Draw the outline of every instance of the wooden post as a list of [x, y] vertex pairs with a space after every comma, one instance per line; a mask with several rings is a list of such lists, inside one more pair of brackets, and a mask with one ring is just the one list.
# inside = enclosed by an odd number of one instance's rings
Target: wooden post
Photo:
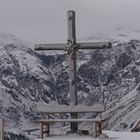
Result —
[[40, 126], [40, 138], [43, 139], [43, 123], [41, 123]]
[[[51, 135], [50, 134], [50, 124], [48, 122], [46, 126], [47, 128], [47, 136]], [[51, 118], [50, 117], [49, 113], [46, 115], [48, 116], [47, 119]]]
[[43, 139], [44, 138], [44, 134], [46, 134], [48, 138], [49, 134], [49, 123], [47, 122], [41, 122], [40, 131], [40, 138]]
[[96, 123], [95, 121], [95, 136], [98, 137], [101, 133], [102, 135], [102, 122], [101, 121], [97, 121]]
[[4, 140], [4, 126], [3, 119], [0, 119], [0, 140]]
[[[76, 45], [76, 41], [75, 24], [75, 12], [73, 11], [69, 11], [67, 12], [68, 24], [68, 44], [67, 44], [69, 48], [68, 47], [69, 63], [69, 84], [70, 100], [70, 104], [73, 105], [77, 105], [77, 83], [76, 66], [76, 50], [77, 52], [76, 48], [75, 43]], [[71, 131], [74, 132], [72, 133], [77, 132], [78, 128], [78, 123], [76, 122], [72, 122], [71, 125]], [[71, 118], [76, 119], [77, 117], [77, 113], [71, 113]]]

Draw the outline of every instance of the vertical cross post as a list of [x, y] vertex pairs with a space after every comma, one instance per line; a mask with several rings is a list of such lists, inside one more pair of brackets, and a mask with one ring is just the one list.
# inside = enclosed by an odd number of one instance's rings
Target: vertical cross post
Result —
[[[69, 84], [70, 100], [70, 104], [73, 105], [77, 105], [77, 83], [76, 66], [76, 40], [75, 23], [75, 12], [73, 11], [69, 11], [67, 12], [68, 24], [68, 41], [67, 46], [68, 46], [69, 68]], [[78, 128], [78, 126], [77, 122], [72, 122], [71, 125], [71, 131], [73, 132], [77, 132]], [[71, 116], [71, 118], [76, 119], [77, 117], [77, 113], [72, 113]]]

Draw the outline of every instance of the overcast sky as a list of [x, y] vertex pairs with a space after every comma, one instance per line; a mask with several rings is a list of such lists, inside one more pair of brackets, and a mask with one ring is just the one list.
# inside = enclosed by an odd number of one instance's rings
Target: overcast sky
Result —
[[109, 30], [117, 28], [135, 28], [140, 29], [140, 0], [0, 0], [0, 33], [9, 33], [13, 34], [17, 36], [23, 40], [35, 43], [65, 42], [66, 42], [67, 38], [67, 21], [66, 14], [67, 10], [76, 10], [76, 21], [77, 35], [77, 39], [84, 38], [99, 32], [106, 32]]

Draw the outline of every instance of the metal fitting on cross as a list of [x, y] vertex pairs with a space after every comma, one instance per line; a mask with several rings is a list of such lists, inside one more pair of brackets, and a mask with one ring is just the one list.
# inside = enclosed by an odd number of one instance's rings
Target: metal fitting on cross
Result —
[[72, 40], [68, 40], [67, 45], [66, 43], [65, 51], [67, 51], [69, 55], [71, 52], [72, 52], [77, 50], [78, 48], [78, 44], [77, 44], [73, 41]]

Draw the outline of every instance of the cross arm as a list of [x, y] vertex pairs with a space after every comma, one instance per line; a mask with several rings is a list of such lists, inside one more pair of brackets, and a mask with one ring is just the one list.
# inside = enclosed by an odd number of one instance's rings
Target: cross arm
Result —
[[67, 44], [60, 43], [58, 44], [36, 44], [34, 49], [38, 51], [49, 50], [64, 50], [66, 45]]
[[[110, 48], [112, 47], [112, 44], [109, 42], [89, 42], [85, 43], [77, 43], [78, 47], [78, 49], [100, 49], [107, 48], [105, 49]], [[65, 50], [66, 46], [66, 44], [60, 43], [58, 44], [36, 44], [34, 49], [37, 51], [52, 50]]]
[[107, 48], [111, 48], [112, 46], [111, 42], [90, 42], [88, 43], [77, 43], [78, 45], [78, 49], [100, 49]]

